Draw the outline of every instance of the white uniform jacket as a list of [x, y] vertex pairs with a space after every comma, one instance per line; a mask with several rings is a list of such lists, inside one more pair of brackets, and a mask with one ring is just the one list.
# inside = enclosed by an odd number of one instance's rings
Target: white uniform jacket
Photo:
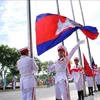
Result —
[[67, 80], [66, 73], [66, 68], [68, 72], [67, 65], [66, 57], [62, 57], [64, 58], [58, 59], [59, 60], [55, 62], [52, 66], [49, 64], [48, 65], [49, 72], [51, 72], [55, 71], [56, 72], [55, 79], [55, 84], [59, 83], [61, 80]]
[[95, 77], [96, 84], [100, 84], [100, 72], [98, 71], [97, 70]]
[[72, 71], [72, 78], [73, 78], [76, 85], [77, 90], [79, 91], [83, 90], [83, 71], [80, 65], [76, 65], [76, 67], [75, 65]]
[[20, 80], [20, 87], [21, 89], [25, 89], [29, 88], [36, 87], [36, 83], [35, 78], [33, 72], [38, 70], [38, 67], [35, 63], [33, 59], [27, 56], [21, 56], [21, 57], [18, 61], [17, 63], [18, 69], [21, 75]]
[[[57, 61], [56, 63], [52, 65], [50, 64], [48, 64], [49, 73], [50, 72], [56, 71], [54, 72], [56, 72], [55, 79], [55, 84], [64, 79], [65, 80], [66, 80], [66, 74], [67, 74], [67, 76], [71, 77], [70, 76], [69, 71], [67, 66], [68, 60], [69, 62], [71, 58], [75, 52], [78, 48], [79, 46], [79, 45], [83, 42], [81, 41], [76, 45], [75, 46], [70, 52], [67, 57], [64, 57], [58, 60]], [[67, 69], [67, 73], [66, 72], [66, 68]]]
[[[76, 83], [80, 81], [83, 81], [83, 73], [82, 66], [78, 65], [76, 66], [78, 67], [74, 66], [74, 68], [72, 70], [72, 78], [74, 79], [74, 83], [75, 81]], [[79, 70], [79, 68], [80, 68], [80, 69]], [[75, 71], [74, 72], [74, 70], [75, 70]]]

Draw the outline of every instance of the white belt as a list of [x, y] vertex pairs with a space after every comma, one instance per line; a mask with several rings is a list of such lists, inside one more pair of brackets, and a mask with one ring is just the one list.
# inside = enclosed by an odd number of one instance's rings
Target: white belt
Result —
[[65, 70], [56, 70], [56, 73], [61, 72], [65, 72]]
[[61, 82], [66, 80], [63, 79], [57, 82], [58, 84], [61, 83], [63, 83]]
[[24, 76], [33, 75], [33, 73], [24, 73], [26, 74], [21, 74], [21, 76]]

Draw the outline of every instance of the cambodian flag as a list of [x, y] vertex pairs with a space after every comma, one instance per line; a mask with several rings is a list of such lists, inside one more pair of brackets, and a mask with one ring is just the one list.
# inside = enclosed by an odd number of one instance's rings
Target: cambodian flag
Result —
[[95, 27], [87, 26], [83, 26], [78, 23], [75, 22], [68, 18], [67, 17], [56, 14], [44, 13], [46, 14], [41, 14], [37, 16], [36, 21], [36, 39], [37, 51], [38, 55], [40, 55], [51, 48], [55, 46], [59, 43], [66, 39], [67, 38], [75, 31], [78, 29], [79, 29], [88, 37], [93, 40], [94, 39], [96, 39], [99, 33], [98, 32], [96, 28]]

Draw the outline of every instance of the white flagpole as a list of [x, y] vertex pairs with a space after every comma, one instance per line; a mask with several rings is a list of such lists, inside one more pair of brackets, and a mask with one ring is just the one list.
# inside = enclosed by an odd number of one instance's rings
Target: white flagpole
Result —
[[[91, 57], [91, 53], [90, 49], [89, 42], [88, 38], [86, 37], [87, 44], [89, 57], [90, 63], [91, 67], [92, 65], [92, 63], [91, 60], [92, 62]], [[82, 17], [83, 23], [84, 27], [85, 25], [85, 21], [82, 8], [81, 1], [79, 0], [79, 4]]]
[[56, 0], [57, 8], [57, 13], [60, 15], [59, 5], [58, 0]]
[[[74, 22], [75, 20], [75, 16], [73, 6], [72, 0], [70, 0], [72, 13], [73, 17]], [[81, 52], [80, 48], [79, 46], [78, 51], [80, 62], [81, 66], [82, 65]], [[78, 36], [78, 32], [76, 30], [76, 36], [77, 42], [80, 40]]]
[[[68, 92], [67, 90], [68, 94], [68, 100], [72, 100], [70, 98], [70, 93], [69, 82], [68, 83], [68, 90], [67, 88]], [[57, 13], [60, 15], [59, 5], [58, 0], [56, 0], [57, 8]], [[64, 45], [64, 41], [62, 41], [62, 45]], [[67, 77], [68, 77], [68, 76], [67, 75]], [[67, 94], [66, 93], [66, 95], [67, 95]]]
[[[92, 60], [90, 47], [88, 38], [86, 36], [87, 45], [89, 57], [90, 63], [91, 68], [92, 66]], [[82, 17], [83, 23], [84, 27], [85, 25], [85, 21], [83, 12], [82, 8], [81, 1], [79, 0], [79, 4]], [[94, 87], [94, 91], [96, 91], [95, 78], [96, 77], [93, 77]]]
[[30, 0], [27, 0], [27, 14], [28, 26], [28, 36], [29, 48], [29, 53], [30, 57], [33, 57], [32, 42], [32, 35], [31, 22], [31, 4]]
[[[73, 16], [73, 20], [75, 21], [75, 16], [73, 6], [72, 0], [70, 0], [72, 12]], [[81, 54], [80, 46], [78, 50], [80, 60], [80, 64], [83, 65], [82, 63]], [[86, 95], [86, 90], [85, 81], [85, 77], [84, 80], [84, 86], [83, 84], [84, 92], [85, 97]], [[77, 43], [79, 41], [78, 32], [76, 30], [76, 35]], [[84, 75], [83, 76], [84, 78]]]
[[[57, 8], [57, 12], [60, 16], [60, 12], [58, 0], [56, 0]], [[64, 41], [62, 41], [63, 46], [64, 45]]]
[[[29, 0], [27, 0], [27, 19], [28, 25], [27, 23], [28, 31], [28, 41], [29, 51], [29, 55], [32, 59], [33, 58], [33, 54], [32, 43], [32, 35], [31, 22], [31, 1]], [[34, 92], [33, 97], [34, 95], [33, 100], [36, 100], [36, 91], [34, 87]]]

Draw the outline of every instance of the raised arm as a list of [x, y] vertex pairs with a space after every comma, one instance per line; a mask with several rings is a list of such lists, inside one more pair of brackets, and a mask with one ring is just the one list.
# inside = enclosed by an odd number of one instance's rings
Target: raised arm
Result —
[[33, 61], [35, 60], [31, 58], [31, 62], [32, 68], [34, 71], [38, 71], [38, 66], [37, 66], [35, 61]]
[[78, 42], [77, 45], [75, 45], [73, 49], [72, 49], [68, 55], [67, 59], [68, 57], [68, 60], [69, 62], [71, 58], [77, 49], [79, 48], [80, 44], [86, 43], [84, 42], [86, 41], [82, 40]]

